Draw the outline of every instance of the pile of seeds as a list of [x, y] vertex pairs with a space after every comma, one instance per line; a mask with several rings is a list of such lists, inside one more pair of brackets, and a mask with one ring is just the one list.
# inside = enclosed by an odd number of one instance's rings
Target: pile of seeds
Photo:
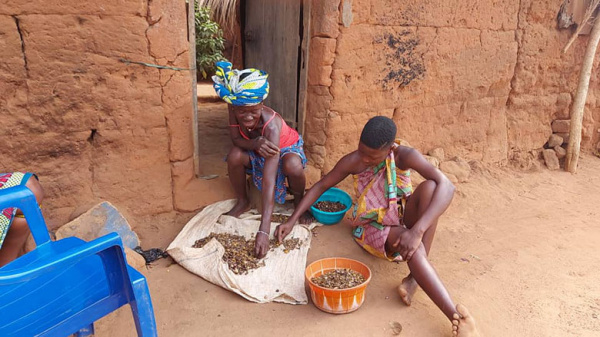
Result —
[[327, 272], [317, 277], [310, 278], [312, 282], [322, 287], [333, 289], [344, 289], [349, 288], [360, 285], [365, 282], [364, 276], [358, 272], [351, 269], [335, 269]]
[[301, 242], [298, 238], [291, 238], [293, 239], [284, 240], [281, 244], [276, 240], [278, 239], [270, 239], [270, 249], [271, 251], [276, 248], [283, 244], [284, 248], [284, 253], [290, 253], [288, 252], [295, 249], [299, 249], [302, 244], [302, 240]]
[[[231, 271], [239, 275], [248, 273], [248, 271], [264, 266], [264, 262], [254, 256], [255, 239], [246, 240], [243, 236], [223, 233], [210, 233], [207, 237], [197, 240], [192, 247], [195, 248], [201, 248], [214, 238], [225, 248], [225, 252], [223, 256], [223, 261], [226, 262]], [[285, 254], [294, 249], [299, 249], [303, 242], [297, 238], [292, 238], [282, 242]], [[276, 239], [270, 239], [270, 249], [271, 251], [280, 246]]]
[[285, 215], [281, 214], [272, 214], [271, 221], [273, 223], [284, 223], [288, 220], [290, 216]]
[[325, 212], [338, 212], [342, 211], [346, 209], [345, 205], [339, 202], [323, 201], [319, 201], [314, 205], [317, 209], [322, 211]]
[[220, 233], [210, 233], [209, 236], [196, 241], [192, 247], [195, 248], [202, 248], [203, 246], [214, 238], [225, 248], [225, 252], [223, 256], [223, 261], [226, 262], [230, 270], [236, 274], [247, 274], [249, 270], [256, 269], [264, 265], [264, 263], [254, 256], [254, 240], [247, 240], [243, 237], [244, 236]]

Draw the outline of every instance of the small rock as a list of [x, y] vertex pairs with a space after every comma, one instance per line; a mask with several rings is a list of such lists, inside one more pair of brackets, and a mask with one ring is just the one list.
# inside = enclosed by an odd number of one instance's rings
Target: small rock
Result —
[[454, 175], [458, 180], [458, 182], [466, 182], [470, 176], [471, 168], [469, 164], [465, 161], [458, 157], [450, 161], [442, 162], [440, 165], [440, 169], [445, 173]]
[[570, 132], [570, 120], [554, 120], [551, 125], [553, 133], [566, 133]]
[[561, 137], [563, 140], [563, 144], [565, 144], [569, 143], [570, 134], [568, 133], [556, 133], [556, 135]]
[[437, 158], [432, 156], [426, 155], [424, 155], [424, 158], [433, 166], [437, 168], [439, 168], [440, 162]]
[[437, 158], [440, 163], [445, 161], [445, 154], [443, 148], [437, 148], [430, 150], [428, 153], [428, 155], [432, 157]]
[[125, 247], [124, 249], [125, 251], [127, 262], [129, 265], [139, 271], [142, 271], [145, 267], [146, 266], [146, 262], [143, 256], [142, 256], [136, 252], [129, 248]]
[[566, 150], [560, 146], [555, 146], [554, 149], [559, 160], [565, 157], [566, 155]]
[[544, 149], [542, 153], [545, 162], [548, 169], [553, 170], [558, 170], [560, 167], [558, 158], [556, 153], [554, 149]]
[[559, 146], [563, 144], [563, 138], [556, 134], [552, 134], [549, 139], [547, 144], [548, 148], [553, 148], [557, 146]]

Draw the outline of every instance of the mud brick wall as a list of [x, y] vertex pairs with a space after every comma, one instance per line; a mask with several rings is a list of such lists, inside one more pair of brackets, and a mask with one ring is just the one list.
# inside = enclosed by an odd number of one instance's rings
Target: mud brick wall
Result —
[[[309, 172], [314, 176], [329, 171], [341, 156], [356, 148], [361, 128], [369, 117], [383, 114], [396, 120], [401, 137], [420, 150], [426, 152], [437, 147], [445, 148], [448, 157], [460, 156], [466, 159], [492, 163], [519, 162], [537, 155], [552, 133], [551, 120], [568, 118], [587, 37], [580, 37], [566, 55], [560, 54], [572, 31], [558, 29], [556, 19], [562, 1], [504, 0], [488, 0], [478, 1], [456, 0], [445, 1], [325, 0], [312, 2], [312, 17], [306, 128], [305, 140], [310, 163]], [[592, 79], [584, 121], [583, 148], [589, 148], [598, 141], [600, 106], [597, 70]]]
[[62, 225], [76, 207], [102, 199], [108, 200], [130, 216], [134, 223], [137, 216], [171, 212], [174, 208], [172, 166], [191, 160], [193, 148], [191, 130], [191, 82], [189, 73], [122, 63], [121, 59], [188, 68], [188, 51], [186, 10], [184, 1], [153, 0], [59, 1], [32, 1], [0, 0], [0, 171], [20, 170], [37, 172], [46, 191], [45, 213], [51, 227]]

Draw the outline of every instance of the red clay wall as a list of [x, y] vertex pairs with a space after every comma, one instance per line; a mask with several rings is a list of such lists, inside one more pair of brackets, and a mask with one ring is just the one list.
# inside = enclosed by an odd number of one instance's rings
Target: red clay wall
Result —
[[[161, 0], [137, 1], [30, 1], [0, 0], [0, 171], [23, 170], [38, 172], [47, 192], [45, 208], [51, 227], [64, 223], [76, 207], [104, 198], [135, 218], [178, 210], [193, 210], [214, 199], [231, 195], [230, 191], [215, 192], [213, 181], [203, 182], [193, 178], [191, 119], [191, 83], [189, 73], [122, 63], [121, 59], [188, 68], [185, 2]], [[551, 133], [550, 122], [557, 117], [567, 118], [587, 38], [580, 38], [566, 56], [559, 53], [570, 33], [556, 29], [556, 15], [562, 0], [541, 1], [525, 0], [443, 1], [313, 0], [305, 147], [310, 158], [309, 175], [316, 176], [331, 169], [338, 159], [356, 147], [361, 126], [371, 115], [384, 114], [397, 120], [401, 136], [422, 151], [441, 146], [451, 155], [491, 162], [523, 159], [523, 154], [541, 148]], [[585, 117], [584, 147], [597, 143], [600, 112], [598, 78], [593, 76]]]
[[45, 212], [51, 226], [62, 225], [76, 207], [101, 199], [108, 200], [127, 213], [138, 216], [169, 212], [174, 209], [171, 167], [190, 160], [193, 149], [191, 131], [191, 83], [189, 73], [122, 63], [119, 58], [178, 67], [188, 67], [187, 24], [185, 2], [164, 0], [109, 1], [27, 1], [1, 0], [0, 8], [0, 171], [23, 170], [37, 172], [47, 193]]
[[[449, 155], [495, 163], [526, 157], [528, 152], [541, 148], [551, 134], [551, 121], [556, 117], [568, 118], [569, 108], [577, 83], [578, 73], [587, 38], [581, 36], [565, 56], [560, 52], [570, 35], [570, 31], [558, 30], [555, 20], [562, 0], [541, 1], [525, 0], [443, 1], [326, 0], [312, 2], [312, 18], [306, 127], [306, 148], [310, 155], [309, 172], [313, 175], [328, 171], [342, 155], [356, 148], [361, 128], [370, 116], [385, 115], [394, 119], [399, 127], [400, 136], [422, 151], [442, 146]], [[584, 147], [588, 148], [597, 141], [600, 116], [598, 77], [593, 76], [585, 117]]]

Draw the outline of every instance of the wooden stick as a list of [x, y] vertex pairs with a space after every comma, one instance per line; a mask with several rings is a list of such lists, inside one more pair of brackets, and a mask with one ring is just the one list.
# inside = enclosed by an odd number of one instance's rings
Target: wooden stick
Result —
[[579, 156], [582, 131], [582, 126], [584, 111], [592, 68], [598, 44], [600, 40], [600, 20], [595, 20], [590, 36], [581, 68], [578, 86], [571, 112], [571, 120], [569, 141], [567, 150], [566, 161], [566, 169], [572, 173], [576, 173]]
[[198, 118], [197, 78], [196, 61], [196, 45], [195, 22], [195, 0], [189, 0], [188, 5], [188, 28], [190, 74], [192, 82], [192, 111], [193, 115], [192, 122], [193, 140], [194, 150], [193, 154], [194, 172], [196, 177], [200, 176], [199, 153], [199, 141]]

